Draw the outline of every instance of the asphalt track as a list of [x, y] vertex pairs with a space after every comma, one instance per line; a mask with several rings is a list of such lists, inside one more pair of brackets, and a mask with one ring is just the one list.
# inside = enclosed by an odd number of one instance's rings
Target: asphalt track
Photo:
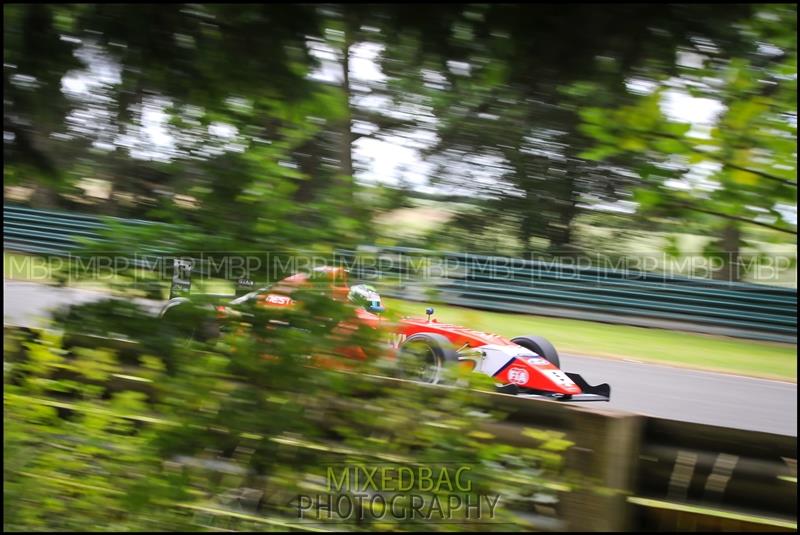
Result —
[[[720, 426], [797, 436], [797, 385], [793, 383], [696, 370], [628, 360], [600, 358], [579, 355], [565, 354], [561, 357], [562, 370], [580, 373], [591, 384], [607, 382], [612, 386], [612, 400], [608, 403], [597, 403], [597, 407], [612, 408], [653, 416]], [[100, 299], [104, 298], [104, 293], [68, 288], [59, 288], [26, 282], [4, 281], [4, 323], [19, 325], [43, 325], [47, 310], [51, 307]], [[153, 310], [158, 310], [160, 303], [142, 300], [142, 304]], [[698, 355], [698, 362], [702, 362], [702, 355]]]

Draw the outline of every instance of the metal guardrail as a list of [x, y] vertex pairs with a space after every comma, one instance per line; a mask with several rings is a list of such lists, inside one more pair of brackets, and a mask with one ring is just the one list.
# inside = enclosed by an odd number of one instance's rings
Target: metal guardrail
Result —
[[[480, 426], [496, 443], [535, 448], [536, 443], [524, 429], [533, 427], [560, 431], [575, 445], [567, 451], [566, 467], [594, 485], [587, 488], [575, 487], [560, 494], [558, 511], [559, 529], [586, 531], [797, 531], [797, 437], [668, 420], [604, 409], [476, 391], [474, 395], [485, 399], [506, 417], [503, 421]], [[137, 368], [141, 348], [135, 342], [74, 333], [64, 337], [64, 347], [102, 347], [116, 350], [121, 363], [127, 363], [124, 375], [111, 375], [105, 383], [110, 391], [135, 390], [155, 400], [162, 394], [159, 385], [147, 379]], [[33, 403], [52, 404], [65, 411], [81, 410], [80, 405], [67, 403], [63, 398], [42, 397], [28, 400]], [[4, 326], [4, 334], [30, 340], [38, 337], [39, 330]], [[158, 425], [161, 420], [150, 418], [141, 424]], [[8, 357], [15, 360], [23, 357], [19, 349]], [[398, 379], [374, 378], [390, 384]], [[419, 385], [419, 388], [441, 388], [435, 385]]]
[[[655, 327], [797, 344], [797, 290], [749, 283], [731, 283], [706, 279], [671, 276], [656, 272], [604, 269], [509, 258], [455, 253], [442, 253], [406, 248], [365, 248], [357, 251], [341, 250], [336, 252], [334, 261], [351, 267], [351, 277], [376, 282], [385, 295], [415, 300], [428, 300], [479, 309], [553, 316], [648, 327]], [[67, 255], [79, 245], [82, 238], [97, 238], [104, 224], [99, 217], [4, 205], [4, 249], [40, 254]], [[131, 224], [146, 224], [141, 220], [119, 220]], [[197, 265], [192, 271], [202, 273], [202, 266]]]
[[544, 315], [650, 327], [656, 327], [790, 343], [797, 343], [797, 290], [747, 283], [735, 283], [684, 277], [669, 277], [660, 273], [592, 268], [510, 258], [392, 248], [372, 249], [365, 251], [337, 251], [337, 259], [350, 266], [353, 277], [374, 281], [385, 295], [415, 300], [432, 300], [444, 303], [488, 310]]
[[[59, 255], [66, 255], [80, 245], [81, 239], [102, 240], [97, 232], [107, 227], [100, 217], [84, 214], [77, 214], [58, 211], [35, 209], [13, 205], [3, 205], [3, 239], [4, 249], [25, 252]], [[114, 218], [126, 224], [146, 224], [151, 223], [143, 220]]]

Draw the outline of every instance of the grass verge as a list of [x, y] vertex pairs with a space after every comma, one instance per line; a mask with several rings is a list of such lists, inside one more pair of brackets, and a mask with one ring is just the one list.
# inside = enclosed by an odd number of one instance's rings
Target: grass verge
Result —
[[[536, 334], [548, 338], [560, 352], [592, 356], [631, 359], [753, 376], [793, 381], [797, 379], [797, 346], [667, 330], [520, 314], [491, 312], [437, 304], [435, 316], [439, 321], [467, 326], [474, 329], [510, 337], [528, 334]], [[384, 298], [386, 308], [405, 314], [424, 316], [425, 304], [388, 298]]]

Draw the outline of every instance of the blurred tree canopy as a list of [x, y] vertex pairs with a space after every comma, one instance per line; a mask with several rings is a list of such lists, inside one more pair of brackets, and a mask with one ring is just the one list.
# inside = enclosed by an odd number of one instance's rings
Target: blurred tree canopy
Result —
[[[320, 5], [36, 5], [5, 5], [4, 184], [35, 184], [34, 204], [78, 207], [85, 178], [110, 181], [113, 193], [91, 210], [190, 225], [197, 233], [177, 232], [190, 247], [267, 248], [369, 242], [377, 238], [371, 219], [377, 209], [404, 205], [395, 192], [365, 186], [353, 180], [365, 163], [353, 160], [356, 147], [365, 136], [415, 147], [432, 167], [430, 182], [458, 193], [478, 208], [460, 210], [449, 226], [471, 249], [489, 248], [497, 231], [516, 236], [524, 252], [566, 253], [576, 249], [575, 224], [577, 215], [624, 201], [638, 207], [634, 221], [662, 220], [703, 225], [721, 240], [710, 247], [735, 252], [743, 224], [765, 225], [795, 233], [796, 224], [784, 219], [782, 206], [796, 201], [795, 7], [689, 4], [595, 6], [455, 4], [425, 6], [332, 4]], [[666, 101], [680, 93], [724, 108], [706, 140], [665, 113]], [[381, 75], [368, 81], [355, 76], [354, 64], [367, 44]], [[701, 188], [684, 186], [699, 174], [703, 176]]]
[[[741, 228], [745, 224], [759, 226], [796, 236], [796, 226], [780, 208], [795, 205], [797, 197], [796, 139], [797, 83], [796, 7], [787, 5], [757, 6], [751, 18], [734, 26], [739, 42], [748, 44], [732, 56], [714, 42], [697, 37], [693, 42], [678, 49], [677, 70], [670, 72], [657, 63], [649, 68], [648, 79], [654, 81], [649, 94], [641, 96], [628, 105], [610, 109], [593, 106], [581, 108], [582, 130], [595, 140], [594, 147], [583, 155], [589, 159], [601, 160], [621, 155], [632, 158], [642, 182], [634, 193], [642, 213], [671, 217], [681, 221], [714, 216], [709, 228], [718, 239], [709, 244], [709, 251], [728, 253], [729, 265], [735, 262], [743, 243]], [[710, 104], [716, 101], [721, 107], [716, 123], [704, 129], [670, 119], [659, 104], [667, 93], [678, 89]], [[722, 278], [730, 280], [735, 274], [723, 271]]]
[[[455, 20], [446, 20], [433, 33], [450, 37], [437, 51], [420, 32], [414, 58], [392, 57], [385, 62], [403, 88], [395, 94], [406, 102], [422, 95], [438, 123], [433, 127], [439, 141], [426, 151], [439, 166], [433, 178], [489, 199], [480, 211], [465, 213], [459, 222], [475, 232], [505, 218], [527, 250], [531, 237], [545, 238], [552, 248], [563, 252], [572, 242], [573, 221], [582, 208], [629, 198], [631, 188], [640, 185], [639, 162], [622, 150], [586, 157], [586, 150], [595, 143], [593, 132], [582, 125], [584, 115], [591, 110], [613, 109], [641, 101], [633, 85], [654, 79], [667, 79], [687, 70], [680, 65], [680, 52], [698, 42], [714, 43], [719, 56], [725, 58], [745, 54], [753, 37], [735, 29], [738, 23], [751, 17], [750, 7], [742, 5], [724, 11], [713, 5], [582, 6], [499, 5], [465, 7]], [[415, 87], [405, 80], [412, 64], [419, 76]], [[635, 120], [640, 115], [637, 110], [625, 109], [627, 120]], [[613, 129], [616, 119], [605, 118], [602, 125]]]
[[[307, 155], [309, 144], [321, 144], [330, 129], [347, 114], [340, 87], [313, 83], [305, 77], [314, 65], [304, 39], [320, 27], [316, 9], [309, 6], [172, 5], [124, 5], [6, 6], [6, 63], [3, 80], [11, 90], [6, 101], [5, 183], [25, 179], [32, 172], [48, 178], [48, 184], [63, 192], [72, 190], [83, 176], [110, 180], [116, 193], [106, 213], [133, 214], [168, 222], [189, 222], [198, 233], [225, 236], [225, 247], [257, 242], [279, 248], [287, 243], [311, 243], [339, 237], [344, 241], [358, 226], [358, 220], [338, 210], [352, 189], [327, 178], [342, 174], [338, 164], [319, 160], [325, 148], [314, 148], [316, 160], [309, 168]], [[147, 114], [165, 114], [175, 138], [166, 151], [142, 154], [141, 141], [147, 134]], [[76, 54], [84, 54], [88, 66], [104, 70], [105, 78], [85, 92], [68, 99], [70, 74], [77, 76], [76, 85], [91, 83], [79, 78], [91, 73], [75, 73]], [[60, 107], [40, 105], [55, 92]], [[44, 63], [30, 63], [30, 58], [47, 57]], [[33, 79], [26, 87], [19, 78]]]

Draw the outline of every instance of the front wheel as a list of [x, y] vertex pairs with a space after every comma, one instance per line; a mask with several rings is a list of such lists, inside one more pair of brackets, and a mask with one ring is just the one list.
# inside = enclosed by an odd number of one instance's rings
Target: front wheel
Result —
[[560, 368], [560, 358], [554, 346], [545, 338], [538, 336], [521, 336], [510, 340], [514, 343], [532, 351], [544, 358], [557, 367]]
[[422, 333], [409, 336], [400, 348], [398, 359], [403, 378], [430, 384], [441, 384], [444, 380], [445, 370], [458, 362], [458, 355], [447, 338], [441, 335], [429, 333]]

